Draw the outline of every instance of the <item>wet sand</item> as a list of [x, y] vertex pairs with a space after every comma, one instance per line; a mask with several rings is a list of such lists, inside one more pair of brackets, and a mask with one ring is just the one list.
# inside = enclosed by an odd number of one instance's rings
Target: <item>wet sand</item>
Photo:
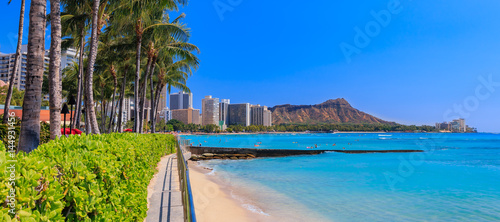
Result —
[[271, 217], [254, 213], [249, 210], [244, 208], [240, 202], [231, 196], [231, 191], [228, 187], [205, 174], [211, 171], [200, 166], [196, 162], [188, 161], [191, 186], [194, 202], [197, 221], [204, 222], [232, 222], [236, 221], [240, 222], [253, 221], [251, 222], [260, 221], [272, 221]]

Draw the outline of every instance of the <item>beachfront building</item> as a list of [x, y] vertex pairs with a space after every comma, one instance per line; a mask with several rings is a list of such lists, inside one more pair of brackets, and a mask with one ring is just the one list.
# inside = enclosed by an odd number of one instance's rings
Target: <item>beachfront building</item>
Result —
[[[26, 68], [27, 62], [27, 44], [21, 46], [21, 54], [20, 61], [15, 73], [14, 82], [14, 87], [20, 90], [24, 90], [27, 72]], [[4, 53], [0, 53], [0, 80], [9, 83], [14, 67], [15, 53], [10, 53], [6, 54]], [[78, 61], [78, 55], [75, 49], [70, 48], [61, 52], [61, 71], [65, 68], [73, 64], [73, 62]], [[46, 49], [44, 59], [44, 68], [48, 69], [49, 61], [49, 50]]]
[[219, 104], [219, 126], [221, 126], [222, 130], [226, 130], [225, 129], [228, 123], [228, 107], [230, 103], [230, 100], [228, 99], [221, 99], [221, 101]]
[[465, 123], [465, 119], [461, 118], [457, 119], [452, 121], [452, 125], [455, 124], [453, 125], [458, 125], [458, 132], [466, 132], [467, 128]]
[[170, 94], [170, 108], [171, 110], [186, 109], [193, 108], [193, 97], [192, 93], [187, 93], [180, 91], [182, 92], [174, 93]]
[[250, 119], [251, 125], [258, 125], [267, 126], [271, 126], [271, 111], [268, 110], [267, 106], [261, 106], [259, 104], [255, 105], [251, 105], [251, 121]]
[[451, 124], [447, 122], [442, 122], [444, 123], [436, 123], [436, 126], [435, 126], [437, 130], [444, 131], [451, 131]]
[[251, 124], [250, 119], [251, 121], [250, 111], [251, 113], [250, 104], [248, 103], [244, 103], [242, 104], [229, 104], [228, 107], [228, 125], [237, 125], [248, 126]]
[[202, 110], [203, 116], [202, 121], [202, 125], [207, 125], [211, 124], [219, 126], [219, 99], [217, 98], [211, 98], [213, 97], [209, 95], [202, 99]]
[[266, 126], [272, 126], [272, 113], [271, 111], [266, 109], [265, 111], [264, 109], [264, 118], [263, 125]]
[[202, 119], [200, 114], [200, 110], [198, 109], [193, 109], [192, 116], [192, 123], [198, 125], [202, 124], [201, 123], [201, 119]]
[[472, 132], [476, 129], [470, 127], [465, 124], [465, 119], [461, 118], [457, 119], [456, 119], [450, 122], [436, 123], [435, 127], [437, 128], [435, 129], [445, 132]]
[[258, 104], [256, 105], [251, 105], [250, 108], [251, 112], [251, 117], [250, 124], [253, 125], [263, 125], [264, 119], [264, 110], [267, 110], [267, 107], [263, 106], [261, 106]]
[[188, 124], [193, 123], [193, 109], [191, 108], [187, 109], [181, 109], [171, 110], [172, 119], [175, 119], [180, 121], [184, 123], [184, 124]]

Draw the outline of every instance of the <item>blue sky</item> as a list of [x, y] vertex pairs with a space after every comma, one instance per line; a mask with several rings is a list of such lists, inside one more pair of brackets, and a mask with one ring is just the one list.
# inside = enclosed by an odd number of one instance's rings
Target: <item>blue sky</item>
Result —
[[[477, 127], [481, 131], [500, 132], [500, 86], [483, 84], [490, 76], [493, 82], [500, 82], [500, 2], [491, 0], [479, 1], [412, 1], [408, 0], [392, 1], [318, 1], [308, 2], [293, 0], [286, 1], [240, 0], [212, 0], [208, 1], [193, 1], [179, 11], [187, 13], [185, 21], [192, 30], [191, 42], [200, 47], [201, 68], [187, 82], [193, 92], [195, 108], [201, 107], [201, 99], [206, 95], [231, 99], [232, 103], [247, 102], [270, 106], [282, 104], [317, 104], [329, 99], [345, 98], [356, 108], [386, 120], [407, 124], [430, 124], [450, 120], [454, 117], [465, 117], [469, 125]], [[0, 52], [11, 52], [15, 51], [15, 37], [20, 1], [14, 0], [12, 4], [1, 3], [0, 13], [3, 23], [0, 39]], [[370, 43], [356, 45], [356, 28], [363, 30]], [[357, 48], [348, 61], [341, 48], [341, 44], [347, 44]], [[387, 11], [392, 19], [379, 22], [372, 14], [387, 15]], [[370, 35], [366, 32], [367, 25]]]

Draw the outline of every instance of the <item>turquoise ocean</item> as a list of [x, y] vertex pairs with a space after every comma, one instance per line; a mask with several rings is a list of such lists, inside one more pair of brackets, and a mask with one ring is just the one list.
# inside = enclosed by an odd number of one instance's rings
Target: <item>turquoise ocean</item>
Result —
[[237, 190], [233, 197], [240, 200], [246, 209], [284, 221], [500, 221], [500, 135], [480, 133], [473, 134], [425, 133], [333, 133], [297, 134], [194, 135], [182, 136], [196, 145], [222, 147], [275, 149], [307, 149], [312, 146], [327, 150], [336, 149], [357, 150], [414, 149], [425, 150], [421, 153], [382, 153], [352, 154], [329, 152], [320, 155], [273, 158], [261, 158], [249, 160], [219, 160], [201, 161], [201, 164], [214, 170], [210, 174]]

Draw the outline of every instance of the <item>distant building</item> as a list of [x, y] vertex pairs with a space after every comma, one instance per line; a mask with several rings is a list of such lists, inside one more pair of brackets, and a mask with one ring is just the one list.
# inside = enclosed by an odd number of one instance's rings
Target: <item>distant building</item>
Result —
[[264, 109], [264, 124], [262, 125], [267, 126], [272, 126], [272, 113], [271, 111], [266, 109], [265, 111]]
[[193, 109], [191, 108], [189, 109], [181, 109], [171, 110], [172, 119], [175, 119], [180, 121], [184, 123], [184, 124], [188, 124], [193, 123]]
[[171, 110], [167, 107], [165, 107], [165, 108], [160, 111], [162, 112], [160, 112], [158, 117], [163, 119], [167, 122], [172, 119], [171, 114]]
[[189, 93], [180, 92], [176, 93], [170, 94], [170, 108], [171, 110], [186, 109], [193, 108], [193, 103], [192, 99], [193, 99], [192, 93]]
[[131, 97], [125, 97], [122, 109], [122, 123], [125, 123], [130, 120], [133, 115], [133, 98]]
[[251, 125], [258, 125], [267, 126], [271, 126], [271, 113], [268, 109], [267, 106], [260, 106], [259, 104], [257, 105], [251, 105]]
[[248, 103], [244, 103], [242, 104], [229, 104], [228, 107], [228, 114], [229, 112], [228, 119], [228, 125], [237, 125], [248, 126], [251, 124], [250, 119], [251, 121], [250, 110], [250, 104]]
[[[20, 59], [14, 79], [14, 87], [20, 90], [25, 90], [25, 84], [27, 72], [27, 44], [21, 46], [21, 54]], [[0, 53], [0, 80], [9, 83], [10, 81], [10, 77], [14, 68], [15, 57], [15, 53], [11, 53], [7, 54], [4, 53]], [[61, 71], [65, 68], [72, 65], [73, 61], [78, 61], [78, 55], [75, 49], [70, 48], [61, 52], [61, 63], [60, 67]], [[48, 70], [49, 60], [49, 50], [45, 50], [44, 63], [44, 68]]]
[[260, 106], [259, 104], [257, 105], [252, 105], [250, 106], [251, 110], [251, 117], [250, 124], [253, 125], [264, 125], [264, 109], [268, 110], [266, 109], [268, 108], [264, 106]]
[[230, 100], [228, 99], [221, 99], [221, 100], [219, 104], [219, 125], [225, 128], [225, 127], [228, 123], [228, 107], [230, 103]]
[[444, 123], [436, 123], [436, 129], [446, 131], [451, 131], [451, 124], [446, 122], [442, 122]]
[[441, 131], [460, 132], [471, 132], [478, 131], [474, 128], [472, 128], [466, 125], [465, 123], [465, 119], [461, 118], [457, 119], [456, 119], [450, 122], [436, 123], [436, 129], [440, 130]]
[[167, 106], [167, 94], [166, 85], [162, 90], [159, 96], [160, 96], [157, 109], [158, 112], [162, 112], [164, 109], [168, 109]]
[[217, 98], [213, 98], [209, 95], [202, 99], [202, 110], [203, 116], [202, 121], [202, 125], [206, 125], [213, 124], [218, 126], [219, 124], [219, 99]]
[[461, 132], [466, 132], [467, 128], [466, 129], [465, 119], [461, 118], [459, 119], [453, 120], [452, 123], [454, 122], [458, 123], [458, 128], [459, 126], [458, 131]]
[[199, 109], [193, 109], [192, 116], [192, 123], [194, 124], [199, 125], [201, 124], [201, 120], [200, 111]]

